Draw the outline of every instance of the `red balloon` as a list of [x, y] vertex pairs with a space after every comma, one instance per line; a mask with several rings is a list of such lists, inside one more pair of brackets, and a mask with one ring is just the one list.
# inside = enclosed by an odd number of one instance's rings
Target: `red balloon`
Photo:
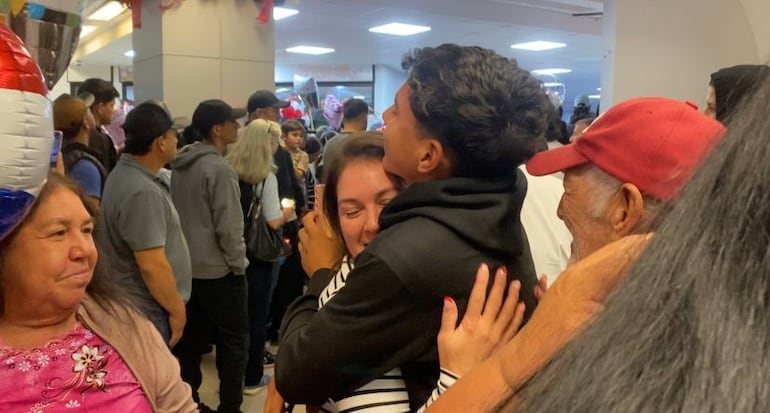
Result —
[[0, 88], [17, 90], [36, 93], [45, 96], [49, 93], [44, 81], [41, 72], [25, 47], [21, 40], [11, 29], [4, 25], [0, 24]]

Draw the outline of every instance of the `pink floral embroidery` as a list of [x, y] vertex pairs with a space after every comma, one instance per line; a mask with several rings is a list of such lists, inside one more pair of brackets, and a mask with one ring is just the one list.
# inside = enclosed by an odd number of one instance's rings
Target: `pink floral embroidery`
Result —
[[0, 398], [9, 411], [35, 413], [67, 410], [74, 411], [108, 411], [104, 409], [141, 413], [148, 413], [152, 410], [137, 380], [117, 353], [99, 337], [79, 324], [74, 331], [39, 348], [22, 350], [4, 346], [0, 343], [0, 383], [28, 383], [32, 386], [10, 386], [0, 387]]

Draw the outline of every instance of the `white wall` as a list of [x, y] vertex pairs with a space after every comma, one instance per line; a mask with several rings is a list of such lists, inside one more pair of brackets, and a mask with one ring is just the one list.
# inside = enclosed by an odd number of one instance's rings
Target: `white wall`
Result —
[[[49, 93], [49, 98], [52, 100], [64, 93], [70, 93], [70, 83], [75, 82], [80, 82], [92, 77], [105, 79], [109, 81], [111, 78], [111, 66], [86, 65], [80, 66], [75, 66], [71, 65]], [[113, 83], [118, 91], [122, 93], [122, 86], [117, 78], [117, 73], [115, 73], [115, 78]]]
[[159, 7], [159, 0], [146, 0], [142, 8], [142, 28], [132, 31], [133, 49], [135, 53], [134, 64], [135, 94], [136, 100], [161, 99], [165, 101], [171, 112], [177, 116], [190, 116], [200, 101], [219, 97], [234, 106], [244, 107], [248, 97], [254, 90], [272, 88], [274, 72], [274, 32], [272, 23], [259, 24], [254, 17], [258, 14], [257, 5], [252, 1], [189, 1], [172, 12], [163, 13]]
[[374, 76], [375, 74], [374, 89], [374, 109], [379, 115], [392, 105], [398, 88], [407, 80], [407, 74], [402, 70], [398, 70], [385, 65], [375, 65]]
[[305, 77], [313, 77], [318, 82], [368, 82], [372, 81], [372, 65], [335, 65], [331, 66], [327, 65], [275, 65], [275, 83], [293, 82], [294, 74]]
[[[613, 103], [639, 96], [663, 96], [685, 100], [691, 100], [700, 104], [704, 101], [710, 73], [722, 67], [743, 63], [757, 63], [759, 59], [755, 34], [749, 26], [746, 14], [735, 0], [605, 0], [604, 64], [602, 75], [602, 107], [607, 108]], [[766, 26], [767, 12], [758, 23]], [[749, 3], [767, 2], [767, 0], [743, 0]]]
[[766, 0], [740, 0], [743, 6], [750, 26], [754, 34], [757, 45], [759, 59], [761, 63], [770, 63], [770, 26], [767, 21], [770, 16], [770, 1]]

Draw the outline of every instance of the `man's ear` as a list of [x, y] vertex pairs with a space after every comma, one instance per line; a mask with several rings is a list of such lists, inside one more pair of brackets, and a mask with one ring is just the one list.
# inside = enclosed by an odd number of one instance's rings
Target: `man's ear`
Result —
[[638, 230], [645, 218], [645, 214], [644, 199], [643, 195], [635, 185], [628, 183], [624, 183], [620, 188], [611, 202], [612, 211], [610, 218], [613, 229], [618, 236], [621, 237], [631, 234]]
[[450, 177], [451, 175], [451, 163], [448, 154], [438, 139], [432, 138], [424, 138], [418, 148], [420, 152], [417, 166], [417, 170], [419, 174], [432, 176], [440, 179]]
[[211, 135], [212, 137], [216, 137], [220, 135], [222, 130], [222, 124], [216, 124], [218, 125], [214, 125], [211, 130]]

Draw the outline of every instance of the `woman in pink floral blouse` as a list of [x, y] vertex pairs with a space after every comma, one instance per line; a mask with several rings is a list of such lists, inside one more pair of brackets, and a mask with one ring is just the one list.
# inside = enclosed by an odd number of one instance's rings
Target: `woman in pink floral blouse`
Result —
[[78, 188], [65, 178], [52, 173], [27, 217], [8, 235], [0, 241], [0, 412], [67, 412], [78, 411], [101, 412], [197, 412], [189, 387], [181, 381], [177, 363], [153, 326], [138, 315], [124, 292], [120, 292], [108, 277], [97, 269], [97, 252], [92, 239], [94, 221]]

